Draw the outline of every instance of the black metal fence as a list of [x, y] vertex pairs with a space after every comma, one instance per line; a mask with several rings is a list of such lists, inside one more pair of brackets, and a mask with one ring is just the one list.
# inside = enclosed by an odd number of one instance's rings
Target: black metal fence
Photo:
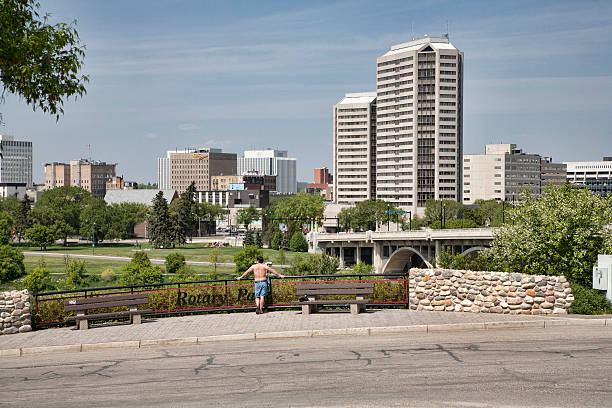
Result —
[[[228, 279], [185, 282], [96, 288], [49, 292], [34, 294], [34, 305], [32, 317], [34, 329], [67, 324], [65, 319], [73, 313], [63, 311], [64, 300], [110, 295], [145, 292], [149, 294], [149, 304], [142, 307], [154, 310], [145, 316], [152, 316], [229, 311], [254, 310], [254, 290], [252, 281]], [[352, 281], [356, 280], [374, 283], [374, 293], [370, 307], [408, 307], [409, 303], [407, 275], [360, 274], [344, 274], [340, 275], [314, 275], [279, 278], [271, 278], [271, 289], [266, 299], [266, 307], [272, 309], [296, 308], [289, 303], [297, 299], [295, 288], [295, 283], [316, 281], [335, 282]]]

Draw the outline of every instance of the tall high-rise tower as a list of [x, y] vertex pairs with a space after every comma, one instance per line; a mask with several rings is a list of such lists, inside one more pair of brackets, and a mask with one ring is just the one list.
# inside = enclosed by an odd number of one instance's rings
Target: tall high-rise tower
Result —
[[376, 138], [376, 197], [412, 211], [422, 213], [428, 199], [449, 199], [461, 202], [462, 160], [462, 106], [463, 54], [445, 38], [424, 38], [392, 46], [388, 52], [377, 59]]
[[333, 195], [335, 203], [350, 204], [375, 198], [376, 192], [376, 92], [365, 92], [363, 93], [349, 93], [333, 108], [334, 124], [333, 128], [334, 144], [334, 190]]

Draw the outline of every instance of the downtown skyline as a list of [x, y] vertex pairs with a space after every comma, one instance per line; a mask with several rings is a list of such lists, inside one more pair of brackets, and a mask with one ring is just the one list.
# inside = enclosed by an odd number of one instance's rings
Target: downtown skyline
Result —
[[332, 167], [332, 106], [347, 92], [376, 90], [376, 59], [392, 44], [408, 41], [413, 37], [444, 34], [448, 20], [451, 41], [465, 53], [464, 110], [464, 154], [483, 153], [485, 143], [516, 143], [531, 152], [553, 157], [555, 161], [596, 161], [611, 153], [605, 149], [611, 139], [612, 88], [612, 5], [602, 2], [540, 2], [535, 5], [525, 2], [491, 4], [484, 2], [428, 2], [412, 6], [399, 2], [313, 2], [296, 4], [235, 2], [229, 5], [218, 2], [110, 2], [41, 1], [41, 10], [53, 14], [52, 21], [79, 20], [77, 30], [87, 48], [83, 73], [91, 75], [86, 97], [66, 104], [64, 116], [57, 122], [9, 94], [0, 108], [6, 126], [0, 126], [0, 133], [33, 142], [34, 181], [43, 182], [43, 163], [89, 156], [88, 144], [94, 159], [120, 163], [116, 171], [132, 181], [156, 182], [156, 158], [168, 150], [190, 147], [214, 147], [241, 155], [244, 150], [270, 148], [286, 150], [298, 160], [297, 180], [311, 181], [313, 167]]

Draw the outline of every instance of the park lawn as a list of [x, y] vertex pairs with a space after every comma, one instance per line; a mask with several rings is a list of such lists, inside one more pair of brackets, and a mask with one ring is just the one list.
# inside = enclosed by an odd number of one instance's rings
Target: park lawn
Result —
[[[88, 282], [78, 289], [97, 287], [115, 286], [119, 285], [118, 280], [120, 276], [122, 267], [127, 262], [121, 261], [90, 259], [85, 259], [87, 275], [96, 275], [100, 276], [102, 272], [108, 268], [112, 268], [115, 273], [115, 280], [107, 282], [100, 279], [93, 282]], [[27, 273], [39, 265], [43, 257], [45, 265], [49, 270], [54, 285], [61, 291], [59, 283], [65, 278], [65, 266], [63, 258], [32, 256], [28, 255], [24, 257], [24, 263]], [[203, 280], [211, 278], [210, 274], [215, 270], [213, 266], [188, 265], [188, 267]], [[234, 279], [237, 275], [233, 266], [221, 266], [217, 265], [216, 271], [218, 275], [216, 279]], [[0, 285], [0, 290], [19, 290], [23, 289], [23, 278], [11, 282], [5, 283]], [[166, 282], [173, 274], [164, 274]], [[163, 270], [164, 265], [159, 265]]]
[[[169, 254], [173, 252], [181, 252], [187, 261], [199, 261], [208, 262], [212, 247], [207, 247], [205, 243], [195, 243], [187, 244], [171, 249], [159, 249], [153, 248], [147, 243], [143, 243], [140, 250], [144, 250], [150, 258], [159, 259], [163, 259]], [[80, 243], [65, 247], [61, 245], [53, 245], [42, 251], [37, 247], [20, 246], [23, 251], [34, 252], [47, 252], [92, 255], [92, 244]], [[100, 243], [95, 249], [95, 255], [100, 255], [130, 257], [137, 251], [132, 244], [124, 243]], [[218, 262], [233, 262], [234, 253], [241, 251], [244, 247], [220, 247], [221, 251], [221, 255]], [[270, 261], [277, 265], [279, 264], [279, 251], [271, 249], [263, 249], [261, 250], [266, 261]], [[285, 264], [290, 264], [295, 256], [295, 252], [285, 251]]]

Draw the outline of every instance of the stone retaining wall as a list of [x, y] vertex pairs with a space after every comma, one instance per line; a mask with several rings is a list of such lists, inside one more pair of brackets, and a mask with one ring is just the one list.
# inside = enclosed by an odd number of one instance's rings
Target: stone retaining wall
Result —
[[28, 290], [20, 291], [0, 292], [0, 334], [14, 334], [20, 332], [27, 332], [32, 330], [31, 325], [30, 302], [30, 298]]
[[450, 311], [484, 313], [523, 314], [566, 314], [574, 299], [569, 283], [561, 276], [530, 275], [517, 273], [468, 271], [441, 269], [414, 269], [409, 272], [410, 309], [415, 310]]

